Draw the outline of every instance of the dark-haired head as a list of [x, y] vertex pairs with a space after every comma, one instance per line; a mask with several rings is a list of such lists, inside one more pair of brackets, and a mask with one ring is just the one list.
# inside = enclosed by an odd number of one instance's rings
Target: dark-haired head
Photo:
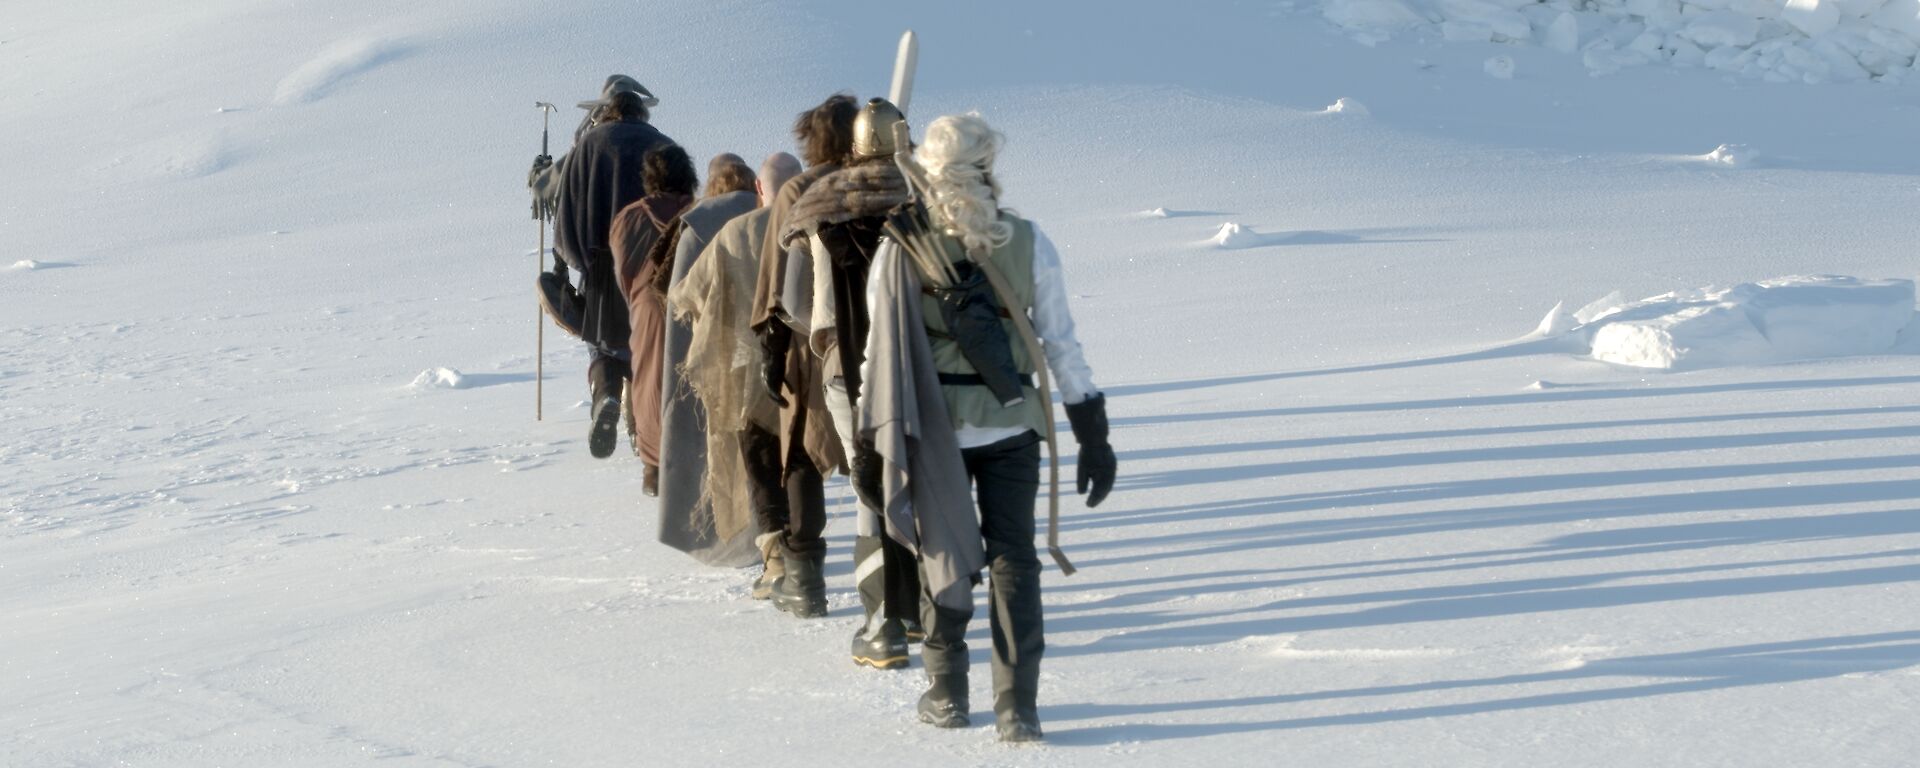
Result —
[[645, 104], [645, 97], [633, 91], [620, 91], [609, 96], [606, 104], [600, 108], [600, 121], [609, 122], [623, 120], [632, 120], [647, 121], [651, 116]]
[[669, 194], [694, 195], [698, 187], [697, 175], [688, 153], [677, 144], [666, 144], [649, 151], [645, 157], [643, 181], [648, 194]]
[[859, 111], [858, 103], [852, 95], [841, 93], [830, 97], [819, 105], [800, 114], [796, 119], [793, 130], [804, 160], [808, 166], [842, 162], [850, 155], [852, 147], [852, 125]]

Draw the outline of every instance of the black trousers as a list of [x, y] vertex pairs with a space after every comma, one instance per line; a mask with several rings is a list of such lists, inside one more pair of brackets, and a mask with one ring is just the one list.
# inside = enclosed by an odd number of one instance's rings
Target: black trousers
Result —
[[779, 436], [750, 425], [739, 437], [749, 481], [749, 497], [763, 533], [784, 532], [788, 546], [797, 550], [811, 549], [820, 540], [826, 524], [826, 507], [824, 493], [824, 478], [810, 460], [798, 461], [782, 480], [783, 464], [780, 460], [780, 441]]
[[[993, 444], [961, 451], [969, 477], [974, 485], [986, 553], [989, 581], [989, 618], [993, 648], [991, 659], [996, 713], [1003, 717], [1013, 714], [1035, 719], [1039, 665], [1045, 649], [1039, 573], [1041, 568], [1034, 541], [1036, 494], [1039, 488], [1040, 436], [1031, 432]], [[928, 633], [922, 655], [929, 675], [964, 675], [967, 663], [964, 635], [973, 612], [935, 607], [930, 594], [922, 597]]]

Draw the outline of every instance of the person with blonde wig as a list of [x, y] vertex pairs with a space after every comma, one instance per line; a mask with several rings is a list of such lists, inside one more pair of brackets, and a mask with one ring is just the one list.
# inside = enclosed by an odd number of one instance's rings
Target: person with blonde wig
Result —
[[[969, 725], [966, 630], [974, 611], [971, 593], [981, 568], [987, 571], [994, 711], [1000, 740], [1019, 743], [1043, 737], [1037, 710], [1039, 664], [1045, 649], [1034, 521], [1042, 444], [1051, 432], [1052, 407], [1033, 381], [1043, 361], [1060, 393], [1079, 444], [1079, 487], [1090, 507], [1101, 502], [1113, 485], [1116, 467], [1108, 436], [1104, 397], [1096, 388], [1075, 333], [1058, 252], [1039, 227], [1000, 206], [1001, 190], [992, 171], [1004, 138], [977, 115], [945, 116], [931, 122], [914, 157], [926, 173], [918, 184], [930, 231], [910, 245], [883, 240], [868, 279], [871, 323], [863, 372], [866, 389], [858, 407], [863, 455], [855, 487], [885, 513], [888, 535], [913, 548], [923, 566], [923, 661], [930, 685], [916, 707], [920, 720], [945, 729]], [[1032, 359], [1014, 316], [1023, 314], [1041, 340], [1045, 361]], [[1004, 279], [1003, 289], [991, 288], [976, 261], [989, 262]]]

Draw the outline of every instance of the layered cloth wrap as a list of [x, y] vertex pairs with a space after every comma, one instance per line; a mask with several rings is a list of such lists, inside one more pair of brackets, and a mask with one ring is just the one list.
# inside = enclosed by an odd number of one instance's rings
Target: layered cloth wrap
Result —
[[887, 211], [908, 201], [909, 191], [904, 176], [890, 158], [876, 162], [845, 168], [824, 177], [807, 189], [789, 213], [787, 230], [782, 237], [791, 246], [806, 245], [812, 251], [810, 280], [813, 299], [808, 325], [808, 346], [824, 360], [823, 376], [845, 378], [849, 393], [859, 395], [859, 366], [863, 357], [868, 324], [866, 280]]
[[[744, 473], [736, 484], [722, 488], [718, 496], [707, 481], [710, 463], [740, 465], [742, 458], [735, 435], [716, 452], [710, 422], [686, 374], [695, 330], [683, 312], [673, 311], [666, 327], [661, 386], [663, 401], [659, 497], [661, 542], [687, 553], [710, 566], [741, 567], [761, 561], [754, 539], [753, 510], [745, 497]], [[654, 285], [665, 284], [668, 297], [710, 253], [708, 245], [726, 223], [758, 206], [757, 196], [751, 191], [738, 191], [702, 200], [681, 213], [670, 260], [660, 263], [655, 274], [667, 276]]]
[[664, 354], [666, 317], [663, 302], [650, 286], [659, 261], [648, 256], [669, 246], [680, 215], [692, 202], [691, 196], [676, 194], [650, 194], [621, 210], [612, 223], [614, 275], [626, 302], [630, 327], [631, 375], [628, 407], [637, 451], [645, 463], [658, 466], [661, 460], [662, 372]]
[[[727, 222], [690, 270], [669, 292], [669, 306], [675, 318], [689, 323], [692, 333], [681, 375], [704, 406], [708, 421], [710, 458], [723, 450], [711, 441], [718, 432], [732, 435], [753, 425], [772, 435], [779, 425], [779, 410], [763, 391], [761, 346], [750, 325], [753, 291], [771, 209], [760, 208]], [[729, 492], [744, 486], [744, 480], [724, 483]], [[709, 472], [709, 487], [724, 480]]]
[[[782, 296], [791, 255], [805, 256], [805, 247], [786, 248], [777, 236], [768, 236], [763, 244], [754, 294], [751, 327], [762, 333], [769, 323], [801, 324], [787, 356], [785, 381], [790, 394], [787, 407], [781, 408], [779, 430], [782, 461], [790, 472], [794, 460], [803, 454], [823, 474], [845, 466], [847, 460], [825, 404], [819, 359], [807, 350], [805, 316], [796, 316], [787, 311], [787, 300]], [[770, 209], [768, 234], [784, 233], [787, 213], [811, 184], [840, 168], [835, 163], [813, 166], [783, 185]]]
[[972, 610], [972, 588], [985, 564], [984, 545], [972, 498], [972, 489], [945, 400], [923, 315], [921, 282], [916, 271], [893, 242], [883, 242], [870, 275], [872, 325], [866, 343], [865, 385], [856, 410], [864, 438], [871, 439], [884, 464], [882, 475], [883, 518], [887, 535], [915, 552], [921, 562], [924, 585], [936, 605], [957, 610]]

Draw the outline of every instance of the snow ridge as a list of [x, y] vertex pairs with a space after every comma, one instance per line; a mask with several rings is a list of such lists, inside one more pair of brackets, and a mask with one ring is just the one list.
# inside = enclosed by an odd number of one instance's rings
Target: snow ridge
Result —
[[[1408, 30], [1438, 35], [1450, 42], [1534, 44], [1562, 53], [1579, 54], [1591, 74], [1604, 75], [1629, 67], [1651, 64], [1709, 68], [1775, 82], [1829, 83], [1872, 80], [1893, 83], [1913, 77], [1920, 45], [1920, 0], [1322, 0], [1322, 15], [1367, 44]], [[1513, 69], [1489, 61], [1488, 74], [1507, 80]]]

